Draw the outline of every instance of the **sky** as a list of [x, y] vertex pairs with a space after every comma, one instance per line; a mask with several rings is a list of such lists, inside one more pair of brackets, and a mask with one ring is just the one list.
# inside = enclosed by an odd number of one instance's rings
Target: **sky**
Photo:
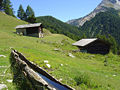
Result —
[[20, 4], [22, 4], [22, 5], [25, 11], [27, 9], [25, 8], [29, 5], [31, 6], [35, 13], [36, 18], [37, 17], [40, 16], [48, 16], [46, 15], [52, 16], [64, 22], [65, 22], [72, 19], [77, 19], [84, 16], [88, 14], [96, 8], [97, 6], [102, 0], [10, 0], [13, 6], [15, 12], [15, 16], [16, 14]]

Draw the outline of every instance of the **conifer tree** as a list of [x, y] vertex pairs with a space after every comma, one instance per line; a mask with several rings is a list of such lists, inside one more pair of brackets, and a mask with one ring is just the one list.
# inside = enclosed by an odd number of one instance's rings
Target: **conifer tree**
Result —
[[0, 0], [0, 12], [2, 9], [2, 4], [3, 0]]
[[34, 15], [31, 15], [33, 16], [29, 16], [27, 19], [27, 22], [31, 23], [35, 23], [36, 21], [36, 19]]
[[26, 14], [27, 20], [26, 21], [30, 23], [35, 23], [36, 20], [33, 9], [28, 5], [26, 10]]
[[26, 14], [27, 18], [32, 16], [33, 14], [34, 16], [34, 12], [32, 8], [28, 5], [26, 10]]
[[87, 37], [85, 33], [84, 32], [81, 38], [82, 39], [88, 38]]
[[17, 17], [18, 17], [22, 20], [26, 20], [26, 18], [27, 18], [24, 10], [22, 6], [23, 5], [20, 5], [18, 10], [17, 13]]
[[112, 47], [111, 45], [111, 51], [115, 54], [117, 54], [118, 50], [117, 49], [117, 43], [114, 37], [110, 35], [109, 34], [109, 39], [107, 40], [111, 43]]
[[3, 11], [7, 14], [13, 16], [14, 16], [13, 10], [10, 0], [3, 0], [3, 4], [2, 2], [3, 7]]

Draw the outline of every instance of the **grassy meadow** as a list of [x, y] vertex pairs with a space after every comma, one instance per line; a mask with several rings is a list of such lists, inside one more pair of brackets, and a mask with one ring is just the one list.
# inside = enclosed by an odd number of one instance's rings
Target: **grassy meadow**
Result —
[[[0, 66], [4, 66], [5, 67], [0, 67], [0, 83], [2, 83], [6, 84], [9, 90], [16, 90], [15, 85], [6, 81], [12, 79], [12, 75], [10, 71], [10, 66], [9, 57], [11, 49], [9, 48], [13, 48], [24, 54], [29, 60], [37, 64], [52, 75], [63, 83], [69, 85], [77, 90], [120, 90], [120, 56], [114, 55], [111, 53], [107, 55], [103, 56], [98, 54], [98, 55], [82, 53], [79, 52], [75, 53], [71, 51], [76, 50], [78, 49], [70, 44], [75, 43], [75, 41], [63, 35], [57, 34], [52, 34], [44, 28], [45, 33], [45, 37], [44, 38], [40, 38], [24, 36], [20, 36], [16, 34], [15, 35], [15, 31], [14, 27], [17, 25], [21, 24], [25, 24], [26, 22], [21, 21], [17, 19], [6, 15], [0, 12], [0, 55], [4, 55], [7, 57], [0, 57]], [[44, 62], [46, 59], [51, 66], [49, 69]], [[72, 53], [75, 57], [73, 58], [69, 56], [69, 53]]]

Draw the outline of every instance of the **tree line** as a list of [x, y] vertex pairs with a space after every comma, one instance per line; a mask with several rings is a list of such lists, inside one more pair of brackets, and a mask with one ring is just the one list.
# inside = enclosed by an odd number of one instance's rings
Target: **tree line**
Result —
[[12, 5], [10, 1], [11, 0], [0, 0], [0, 11], [2, 11], [11, 16], [14, 16], [15, 17], [13, 10]]
[[[28, 5], [26, 10], [25, 12], [22, 6], [23, 5], [20, 5], [18, 10], [17, 13], [17, 17], [22, 20], [26, 21], [30, 23], [35, 23], [36, 20], [34, 12], [32, 8]], [[16, 17], [14, 14], [13, 7], [12, 9], [12, 4], [10, 0], [0, 0], [0, 11], [2, 11], [6, 13], [8, 15]]]
[[24, 10], [22, 6], [23, 5], [20, 5], [18, 10], [17, 13], [17, 17], [22, 20], [26, 21], [30, 23], [35, 23], [36, 21], [35, 15], [33, 10], [28, 4], [26, 11], [26, 13]]

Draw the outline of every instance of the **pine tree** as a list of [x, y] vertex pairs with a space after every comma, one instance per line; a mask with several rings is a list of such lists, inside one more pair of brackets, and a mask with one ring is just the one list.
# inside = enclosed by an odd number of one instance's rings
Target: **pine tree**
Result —
[[36, 19], [34, 15], [31, 15], [33, 16], [29, 16], [27, 19], [27, 22], [31, 23], [35, 23], [36, 21]]
[[0, 0], [0, 12], [2, 9], [2, 4], [3, 0]]
[[3, 5], [2, 3], [3, 7], [3, 11], [7, 14], [13, 16], [14, 16], [13, 10], [10, 0], [3, 0]]
[[23, 5], [20, 5], [17, 13], [17, 17], [18, 17], [22, 20], [26, 20], [26, 18], [27, 18], [24, 10], [22, 6]]
[[87, 37], [85, 33], [84, 32], [81, 38], [82, 39], [88, 38]]
[[117, 54], [118, 50], [117, 49], [117, 43], [114, 37], [110, 35], [109, 34], [109, 39], [108, 40], [112, 46], [111, 47], [111, 51], [115, 54]]
[[26, 14], [27, 20], [25, 20], [31, 23], [35, 23], [36, 20], [33, 9], [28, 5], [26, 10]]
[[27, 18], [32, 16], [33, 14], [34, 16], [34, 12], [32, 8], [28, 5], [26, 10], [26, 14]]

